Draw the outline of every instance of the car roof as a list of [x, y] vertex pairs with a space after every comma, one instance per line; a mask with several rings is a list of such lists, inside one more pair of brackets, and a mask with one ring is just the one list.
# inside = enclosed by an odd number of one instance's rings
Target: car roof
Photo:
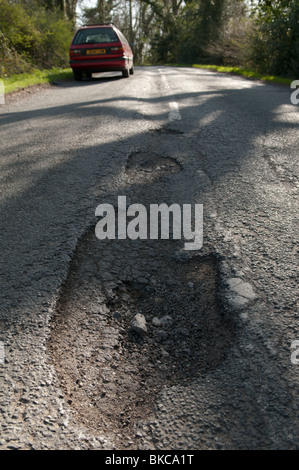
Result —
[[115, 25], [112, 23], [101, 23], [99, 24], [90, 24], [81, 26], [79, 29], [85, 29], [92, 28], [105, 27], [109, 26], [115, 28]]

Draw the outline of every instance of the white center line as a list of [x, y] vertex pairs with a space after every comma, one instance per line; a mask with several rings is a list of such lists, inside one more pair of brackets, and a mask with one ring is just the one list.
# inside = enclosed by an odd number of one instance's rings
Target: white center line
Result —
[[170, 105], [171, 110], [169, 114], [169, 120], [172, 121], [177, 120], [181, 120], [181, 116], [179, 110], [179, 108], [177, 102], [169, 102], [169, 107]]
[[[181, 116], [179, 111], [179, 107], [177, 103], [178, 102], [172, 101], [168, 103], [171, 110], [168, 117], [169, 121], [181, 120]], [[164, 85], [165, 89], [170, 90], [171, 90], [171, 88], [168, 82], [165, 73], [164, 75], [161, 69], [159, 69], [159, 72], [161, 76], [161, 79]]]

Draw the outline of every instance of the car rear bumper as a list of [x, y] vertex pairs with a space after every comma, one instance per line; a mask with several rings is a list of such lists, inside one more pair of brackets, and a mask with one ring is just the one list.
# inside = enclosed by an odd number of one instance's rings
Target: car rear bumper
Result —
[[73, 70], [80, 71], [85, 71], [97, 73], [97, 72], [112, 71], [122, 71], [133, 67], [133, 58], [120, 57], [122, 58], [105, 59], [83, 60], [70, 60], [70, 65]]

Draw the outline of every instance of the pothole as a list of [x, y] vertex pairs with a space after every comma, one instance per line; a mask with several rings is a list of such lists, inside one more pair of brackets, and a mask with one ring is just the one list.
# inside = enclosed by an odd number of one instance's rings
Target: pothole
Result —
[[182, 165], [175, 159], [171, 157], [165, 157], [154, 153], [148, 152], [135, 152], [130, 155], [127, 162], [126, 169], [126, 174], [127, 178], [131, 179], [135, 182], [140, 182], [141, 180], [145, 182], [150, 182], [159, 178], [163, 176], [179, 172], [182, 168]]
[[[150, 437], [146, 422], [155, 416], [158, 399], [164, 388], [177, 385], [186, 386], [221, 365], [231, 347], [234, 336], [234, 325], [224, 318], [218, 299], [218, 260], [212, 254], [208, 256], [191, 255], [181, 250], [184, 240], [97, 239], [94, 226], [80, 242], [70, 267], [69, 276], [62, 290], [52, 321], [51, 338], [49, 344], [49, 355], [55, 367], [65, 401], [70, 407], [78, 423], [91, 430], [95, 434], [106, 434], [114, 441], [116, 449], [131, 448], [142, 449], [147, 447]], [[156, 154], [150, 151], [144, 152], [133, 152], [128, 159], [124, 175], [125, 193], [129, 199], [146, 205], [161, 201], [168, 203], [173, 184], [177, 186], [182, 166], [177, 159]], [[115, 228], [119, 225], [117, 212], [115, 218]], [[140, 320], [140, 326], [133, 325], [136, 319]], [[174, 179], [162, 176], [177, 175]]]
[[[95, 236], [93, 228], [80, 244], [72, 262], [70, 272], [53, 316], [49, 354], [56, 369], [65, 400], [71, 408], [78, 422], [95, 432], [113, 434], [117, 449], [122, 449], [130, 439], [131, 448], [142, 448], [144, 433], [137, 432], [155, 411], [155, 403], [163, 388], [178, 384], [183, 385], [200, 379], [200, 375], [216, 368], [222, 363], [233, 341], [234, 328], [223, 316], [217, 299], [218, 285], [218, 272], [217, 259], [213, 256], [184, 258], [177, 255], [178, 246], [176, 242], [163, 240], [105, 240], [100, 242]], [[146, 331], [136, 332], [132, 327], [132, 321], [136, 315], [146, 320]]]

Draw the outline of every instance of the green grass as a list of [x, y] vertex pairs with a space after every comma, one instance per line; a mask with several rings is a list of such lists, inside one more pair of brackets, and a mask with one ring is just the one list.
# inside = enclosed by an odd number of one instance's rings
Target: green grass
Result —
[[[290, 86], [293, 80], [289, 78], [280, 77], [276, 76], [266, 75], [250, 70], [239, 67], [218, 66], [214, 65], [210, 65], [192, 64], [191, 67], [211, 70], [216, 71], [222, 73], [227, 73], [237, 75], [256, 80], [261, 80], [266, 82], [270, 82], [285, 85]], [[175, 64], [181, 66], [185, 65]]]
[[36, 70], [32, 73], [20, 74], [12, 75], [8, 77], [3, 79], [5, 92], [6, 94], [35, 85], [46, 83], [50, 83], [54, 81], [60, 81], [69, 80], [73, 77], [71, 69], [62, 69], [54, 68], [50, 70]]

